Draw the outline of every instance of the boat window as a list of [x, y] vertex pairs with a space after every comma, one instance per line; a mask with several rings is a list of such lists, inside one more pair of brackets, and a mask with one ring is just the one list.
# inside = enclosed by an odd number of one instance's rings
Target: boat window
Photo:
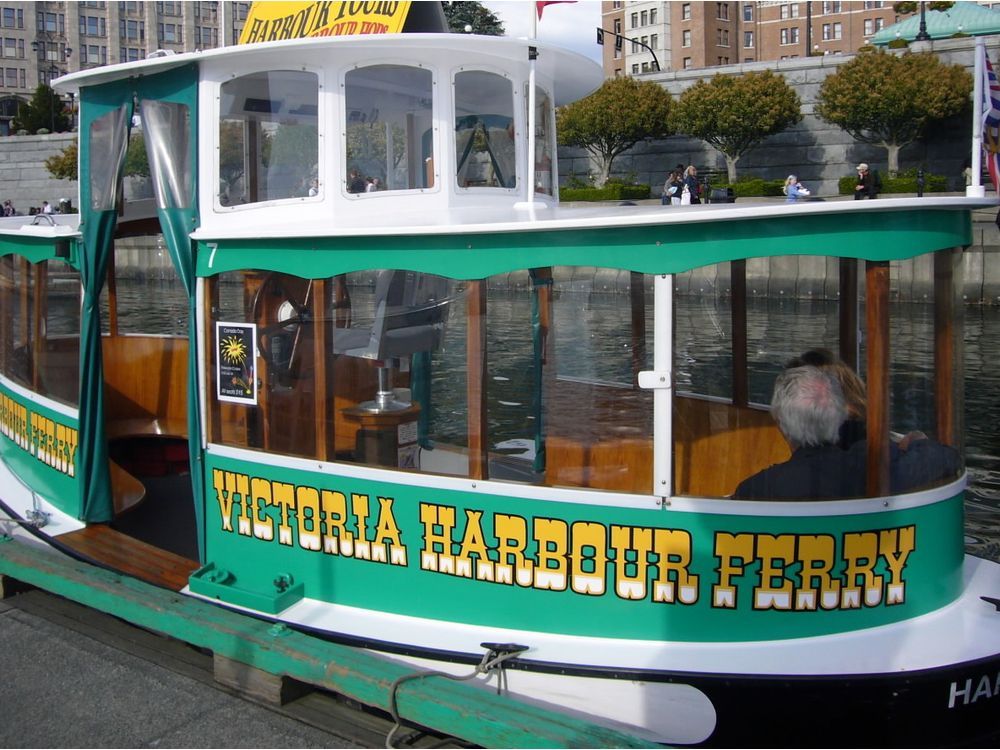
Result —
[[350, 194], [429, 188], [435, 184], [432, 108], [433, 94], [433, 76], [429, 70], [417, 67], [390, 65], [376, 65], [351, 70], [345, 75], [346, 137], [344, 176], [344, 189]]
[[165, 209], [186, 208], [191, 206], [193, 194], [193, 182], [191, 166], [190, 118], [189, 107], [185, 104], [144, 99], [140, 103], [141, 118], [145, 135], [145, 143], [158, 206]]
[[[867, 330], [866, 263], [806, 256], [778, 256], [747, 261], [741, 272], [734, 261], [676, 276], [675, 313], [674, 485], [678, 495], [729, 496], [743, 480], [790, 457], [791, 450], [768, 411], [776, 377], [790, 363], [820, 364], [841, 382], [849, 414], [839, 436], [844, 449], [866, 438], [870, 383], [868, 349], [878, 329]], [[891, 493], [907, 492], [953, 480], [956, 476], [949, 459], [939, 463], [944, 472], [933, 475], [931, 462], [941, 455], [928, 452], [919, 472], [913, 472], [911, 458], [900, 458], [907, 434], [921, 435], [957, 449], [961, 449], [961, 334], [960, 265], [946, 252], [888, 264], [886, 279], [887, 336], [878, 344], [890, 352], [882, 377], [888, 393]], [[745, 305], [734, 304], [741, 274], [745, 272]], [[745, 338], [745, 364], [740, 365], [740, 338]]]
[[54, 260], [31, 263], [17, 255], [5, 255], [0, 261], [0, 369], [4, 376], [36, 393], [70, 405], [78, 403], [81, 283], [78, 272], [66, 263]]
[[304, 197], [310, 195], [310, 187], [318, 173], [319, 148], [318, 127], [318, 77], [315, 73], [299, 71], [266, 71], [240, 76], [220, 86], [219, 163], [219, 205], [228, 206]]
[[92, 209], [97, 210], [109, 210], [116, 207], [118, 191], [118, 179], [121, 166], [124, 160], [127, 142], [127, 107], [123, 106], [106, 114], [91, 123], [89, 135], [89, 174]]
[[553, 173], [555, 146], [554, 112], [551, 99], [546, 91], [536, 86], [535, 105], [535, 193], [553, 195], [553, 185], [557, 183], [557, 177]]
[[546, 343], [542, 363], [542, 430], [545, 452], [545, 483], [652, 494], [653, 418], [652, 391], [638, 389], [637, 373], [652, 366], [652, 277], [613, 269], [597, 269], [582, 275], [577, 268], [536, 269], [535, 273], [536, 291], [541, 307], [538, 320]]
[[515, 123], [513, 105], [513, 84], [509, 78], [485, 71], [462, 71], [456, 74], [454, 81], [456, 157], [458, 186], [463, 188], [486, 187], [511, 189], [516, 187]]
[[428, 421], [443, 405], [431, 403], [431, 377], [449, 377], [439, 363], [453, 299], [453, 283], [445, 278], [400, 270], [376, 270], [343, 276], [311, 280], [280, 273], [248, 271], [227, 273], [208, 280], [214, 313], [206, 333], [211, 344], [207, 370], [212, 442], [298, 456], [419, 470], [420, 447], [429, 445]]

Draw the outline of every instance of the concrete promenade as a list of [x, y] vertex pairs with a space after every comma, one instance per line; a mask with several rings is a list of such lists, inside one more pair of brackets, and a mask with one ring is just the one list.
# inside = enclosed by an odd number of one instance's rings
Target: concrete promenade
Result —
[[119, 620], [34, 589], [0, 601], [0, 708], [0, 748], [150, 747], [229, 748], [333, 747], [338, 748], [383, 747], [392, 722], [351, 707], [327, 694], [311, 693], [280, 708], [251, 703], [213, 681], [212, 656], [182, 643], [134, 627]]

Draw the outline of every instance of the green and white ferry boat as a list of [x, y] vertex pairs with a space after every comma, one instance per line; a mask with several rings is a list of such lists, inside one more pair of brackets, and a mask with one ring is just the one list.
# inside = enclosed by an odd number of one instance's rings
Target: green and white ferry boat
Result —
[[[57, 83], [80, 100], [80, 214], [2, 219], [0, 243], [0, 528], [17, 542], [45, 546], [168, 588], [423, 667], [465, 674], [490, 648], [506, 654], [504, 692], [662, 743], [685, 745], [963, 744], [996, 730], [1000, 689], [1000, 565], [963, 552], [964, 471], [913, 491], [893, 493], [888, 462], [893, 432], [918, 426], [938, 442], [962, 449], [961, 277], [973, 210], [996, 202], [972, 196], [687, 206], [560, 206], [554, 109], [597, 88], [602, 73], [592, 61], [534, 40], [418, 33], [294, 39], [174, 55], [73, 73]], [[824, 271], [826, 298], [839, 300], [839, 325], [817, 329], [817, 340], [862, 372], [867, 386], [868, 495], [844, 500], [740, 501], [730, 497], [741, 480], [789, 457], [789, 448], [748, 384], [759, 375], [746, 282], [790, 264]], [[129, 334], [116, 283], [116, 245], [142, 234], [161, 234], [178, 278], [188, 335]], [[926, 288], [934, 322], [914, 425], [890, 423], [895, 386], [890, 285], [900, 279]], [[678, 384], [685, 354], [675, 343], [675, 290], [693, 277], [710, 277], [729, 289], [729, 319], [702, 321], [726, 343], [718, 379]], [[601, 353], [601, 376], [589, 368], [598, 321], [583, 308], [559, 309], [571, 289], [591, 290], [609, 278], [627, 292], [633, 313]], [[140, 121], [156, 196], [150, 207], [122, 200], [123, 157]], [[521, 320], [491, 316], [491, 302], [511, 287], [531, 296]], [[501, 364], [520, 373], [515, 399], [497, 370]], [[479, 680], [485, 690], [498, 689], [497, 669]], [[154, 498], [150, 476], [173, 483]], [[137, 523], [153, 502], [163, 512]]]

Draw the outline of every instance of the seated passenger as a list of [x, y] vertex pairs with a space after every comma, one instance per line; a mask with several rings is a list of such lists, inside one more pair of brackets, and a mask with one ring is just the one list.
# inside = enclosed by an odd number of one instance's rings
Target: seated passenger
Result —
[[866, 422], [867, 404], [865, 384], [853, 369], [830, 350], [823, 348], [813, 348], [789, 361], [784, 367], [789, 368], [809, 365], [828, 372], [836, 378], [844, 395], [848, 412], [848, 417], [840, 428], [839, 441], [841, 448], [846, 449], [866, 436]]
[[[771, 466], [743, 481], [732, 496], [737, 499], [787, 500], [804, 499], [840, 499], [867, 496], [867, 441], [862, 438], [843, 450], [840, 445], [841, 428], [848, 415], [848, 408], [841, 387], [834, 376], [816, 367], [803, 366], [786, 369], [776, 379], [771, 410], [780, 430], [792, 449], [792, 457], [784, 463]], [[913, 491], [955, 477], [962, 466], [956, 449], [939, 444], [920, 432], [912, 432], [897, 444], [890, 444], [890, 490], [893, 494]]]
[[776, 379], [770, 411], [792, 451], [789, 461], [769, 467], [743, 481], [732, 496], [738, 499], [833, 499], [864, 496], [866, 491], [865, 476], [866, 451], [857, 449], [865, 442], [855, 443], [851, 450], [842, 450], [839, 444], [839, 430], [849, 415], [842, 390], [835, 378], [814, 366], [802, 366], [783, 370]]

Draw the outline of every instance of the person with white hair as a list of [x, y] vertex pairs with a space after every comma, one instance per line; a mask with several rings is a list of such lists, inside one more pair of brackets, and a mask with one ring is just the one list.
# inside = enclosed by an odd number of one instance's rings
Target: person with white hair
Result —
[[[762, 470], [740, 483], [733, 495], [737, 499], [782, 500], [831, 500], [867, 496], [867, 439], [858, 440], [845, 450], [841, 445], [840, 430], [849, 413], [848, 405], [839, 381], [833, 374], [814, 366], [807, 365], [783, 370], [776, 378], [770, 412], [792, 452], [790, 460]], [[953, 479], [961, 471], [961, 460], [957, 451], [915, 431], [909, 434], [901, 441], [890, 445], [890, 491], [895, 494], [914, 490]]]
[[872, 199], [876, 198], [880, 186], [876, 177], [871, 171], [868, 164], [862, 162], [856, 166], [857, 178], [854, 195], [854, 200], [860, 200], [866, 198]]

